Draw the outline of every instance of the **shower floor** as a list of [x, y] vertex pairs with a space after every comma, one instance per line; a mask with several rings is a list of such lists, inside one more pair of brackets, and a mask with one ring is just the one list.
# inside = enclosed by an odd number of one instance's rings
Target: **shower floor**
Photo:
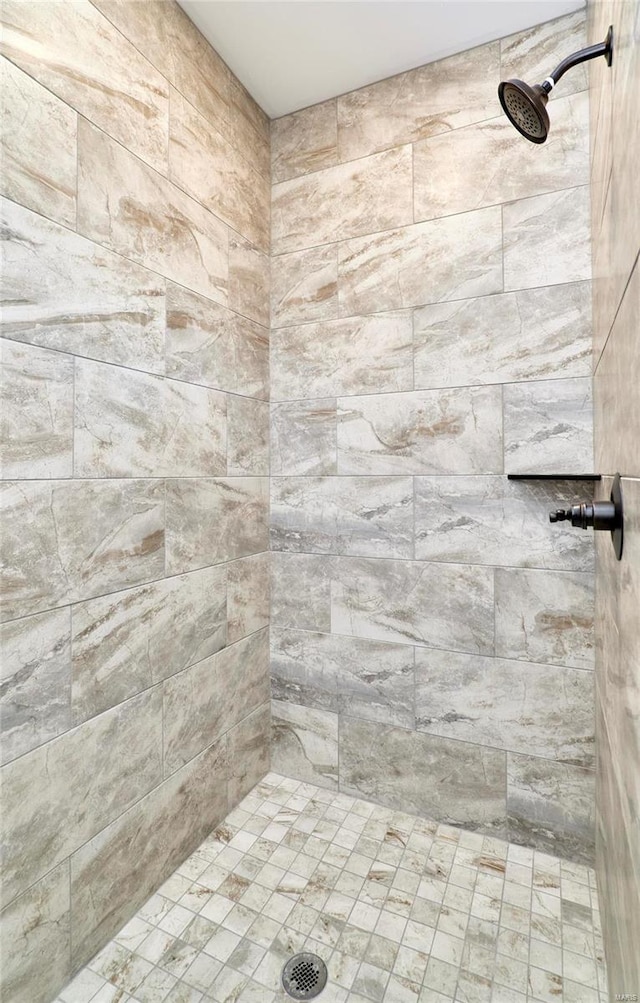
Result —
[[325, 1003], [527, 1003], [605, 1003], [607, 998], [594, 872], [588, 868], [503, 841], [432, 822], [270, 773], [163, 885], [60, 995], [57, 1003], [284, 1003], [290, 999], [281, 987], [281, 968], [292, 955], [305, 950], [318, 954], [328, 965], [329, 981], [318, 999]]

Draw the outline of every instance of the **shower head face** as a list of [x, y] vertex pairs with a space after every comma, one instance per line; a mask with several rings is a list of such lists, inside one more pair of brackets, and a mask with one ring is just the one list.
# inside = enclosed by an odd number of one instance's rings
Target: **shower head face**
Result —
[[531, 142], [538, 144], [544, 143], [547, 138], [550, 126], [548, 114], [546, 108], [548, 97], [546, 92], [541, 85], [530, 86], [521, 80], [511, 79], [500, 83], [498, 93], [501, 105], [506, 115], [516, 129]]

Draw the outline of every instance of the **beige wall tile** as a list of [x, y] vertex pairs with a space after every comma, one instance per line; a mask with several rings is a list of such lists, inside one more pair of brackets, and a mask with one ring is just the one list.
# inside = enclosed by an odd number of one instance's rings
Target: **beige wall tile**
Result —
[[337, 474], [337, 419], [335, 398], [327, 398], [272, 404], [271, 409], [271, 475]]
[[593, 420], [592, 381], [588, 378], [570, 380], [537, 381], [508, 384], [503, 389], [503, 408], [505, 467], [506, 473], [590, 473], [593, 468]]
[[245, 397], [229, 395], [227, 399], [227, 472], [229, 476], [269, 476], [269, 403]]
[[3, 57], [0, 61], [0, 77], [2, 120], [1, 153], [2, 157], [2, 170], [1, 183], [3, 192], [16, 201], [60, 223], [74, 227], [76, 216], [77, 130], [77, 115], [72, 109]]
[[412, 159], [411, 147], [406, 146], [336, 167], [330, 168], [296, 179], [274, 185], [272, 201], [272, 251], [276, 254], [335, 241], [343, 238], [384, 230], [411, 222], [413, 218]]
[[270, 553], [255, 555], [232, 562], [227, 566], [228, 591], [227, 596], [228, 624], [228, 638], [230, 643], [254, 632], [268, 625], [270, 609]]
[[276, 120], [272, 123], [271, 148], [272, 183], [277, 183], [298, 176], [334, 166], [338, 163], [337, 140], [337, 99], [329, 101], [307, 108]]
[[[584, 47], [587, 43], [584, 11], [580, 10], [570, 14], [535, 26], [507, 37], [501, 40], [500, 79], [515, 77], [533, 84], [542, 82], [565, 56]], [[562, 81], [562, 95], [587, 89], [587, 66], [583, 64], [573, 69]]]
[[231, 309], [265, 327], [269, 326], [270, 312], [270, 260], [267, 254], [252, 245], [241, 236], [231, 232], [229, 236], [229, 287], [228, 304]]
[[85, 121], [80, 121], [79, 131], [78, 230], [89, 238], [194, 290], [226, 304], [228, 285], [228, 229], [222, 222], [179, 189]]
[[396, 309], [449, 299], [460, 299], [476, 295], [486, 295], [502, 291], [502, 227], [499, 207], [493, 207], [345, 241], [339, 245], [339, 292], [340, 312], [342, 316]]
[[271, 319], [273, 327], [288, 326], [308, 322], [338, 318], [338, 245], [329, 244], [273, 257], [271, 265]]
[[591, 275], [591, 244], [589, 198], [589, 188], [585, 186], [511, 202], [503, 207], [504, 243], [504, 289], [509, 290], [589, 279]]
[[168, 125], [168, 89], [165, 79], [110, 23], [88, 0], [53, 5], [47, 2], [33, 2], [26, 5], [16, 0], [7, 0], [2, 9], [3, 35], [1, 52], [87, 119], [112, 136], [145, 161], [160, 170], [166, 170]]

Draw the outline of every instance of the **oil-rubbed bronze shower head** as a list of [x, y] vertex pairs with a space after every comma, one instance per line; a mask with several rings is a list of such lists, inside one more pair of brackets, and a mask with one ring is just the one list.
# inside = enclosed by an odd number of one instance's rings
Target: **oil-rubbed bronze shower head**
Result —
[[499, 100], [506, 115], [517, 130], [531, 142], [539, 144], [545, 142], [549, 131], [549, 118], [546, 108], [548, 95], [543, 86], [539, 85], [531, 86], [518, 79], [511, 79], [500, 83], [498, 90]]

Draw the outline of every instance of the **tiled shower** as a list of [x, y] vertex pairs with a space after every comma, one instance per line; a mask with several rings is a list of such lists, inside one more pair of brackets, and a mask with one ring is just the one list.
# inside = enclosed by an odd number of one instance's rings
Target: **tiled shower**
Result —
[[[312, 950], [328, 962], [327, 1003], [527, 1003], [597, 1003], [640, 991], [640, 842], [638, 831], [640, 609], [639, 206], [637, 186], [640, 8], [636, 0], [596, 0], [584, 9], [271, 121], [178, 5], [169, 0], [4, 0], [2, 8], [2, 660], [0, 701], [2, 842], [1, 993], [9, 1003], [172, 1003], [281, 1003], [280, 967], [292, 953]], [[500, 78], [542, 79], [566, 54], [602, 38], [614, 24], [615, 60], [576, 67], [557, 88], [548, 143], [533, 147], [515, 133], [496, 101]], [[607, 497], [614, 473], [621, 472], [626, 515], [623, 560], [618, 564], [607, 537], [549, 523], [549, 511], [579, 498]]]

